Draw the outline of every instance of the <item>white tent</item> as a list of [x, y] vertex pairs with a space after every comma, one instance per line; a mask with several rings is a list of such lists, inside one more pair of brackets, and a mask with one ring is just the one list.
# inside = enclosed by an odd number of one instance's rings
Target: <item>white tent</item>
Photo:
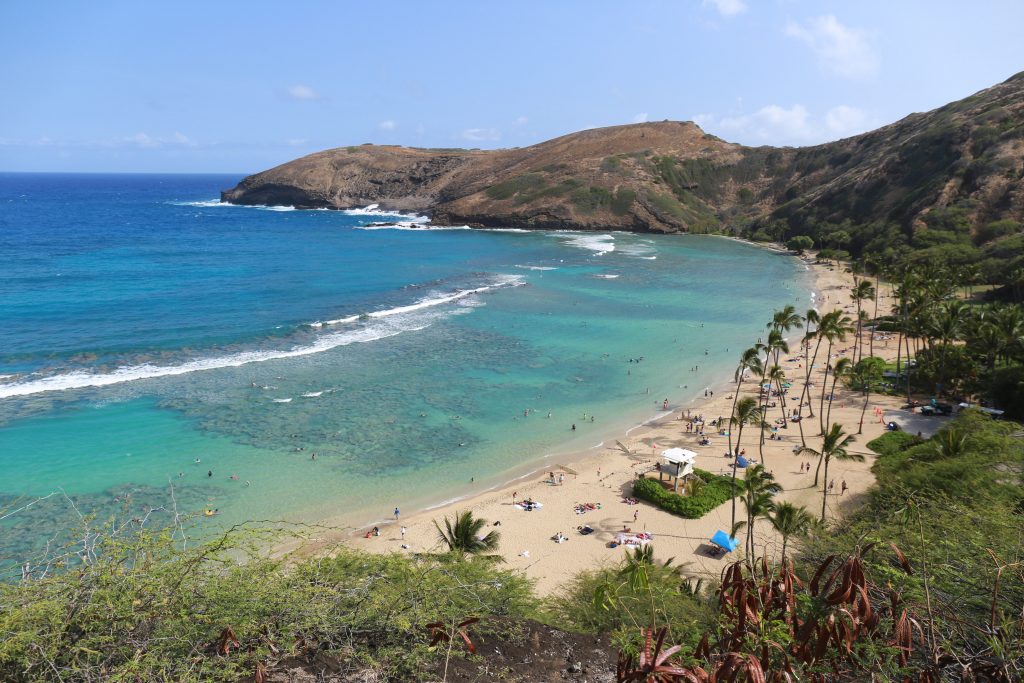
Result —
[[663, 451], [662, 456], [668, 465], [675, 465], [675, 480], [674, 489], [678, 490], [679, 483], [680, 479], [692, 474], [694, 470], [694, 463], [698, 453], [682, 448], [673, 448]]

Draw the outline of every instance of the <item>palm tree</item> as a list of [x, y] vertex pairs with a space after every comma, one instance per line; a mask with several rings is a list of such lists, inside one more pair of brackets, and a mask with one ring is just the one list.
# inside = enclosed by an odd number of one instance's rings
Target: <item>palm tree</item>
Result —
[[444, 521], [444, 530], [435, 519], [434, 524], [438, 532], [440, 542], [448, 546], [450, 552], [457, 553], [461, 555], [470, 554], [474, 555], [497, 549], [501, 533], [493, 530], [481, 537], [480, 532], [487, 524], [486, 520], [474, 517], [471, 511], [456, 512], [454, 522], [446, 517]]
[[[803, 386], [798, 401], [797, 413], [799, 417], [798, 424], [801, 440], [801, 447], [806, 446], [806, 442], [803, 429], [802, 411], [805, 401], [805, 397], [809, 395], [811, 374], [813, 362], [810, 356], [810, 347], [813, 340], [817, 339], [820, 345], [820, 337], [817, 331], [820, 327], [821, 317], [814, 308], [808, 310], [805, 316], [806, 331], [802, 341], [804, 352], [804, 362], [805, 374]], [[810, 417], [814, 416], [811, 402], [807, 401]], [[811, 330], [811, 324], [816, 326], [815, 330]], [[817, 345], [815, 351], [815, 357], [817, 352]]]
[[[857, 279], [855, 276], [852, 292], [852, 297], [857, 307], [857, 326], [856, 333], [857, 345], [855, 346], [854, 361], [858, 358], [857, 351], [863, 347], [862, 335], [862, 302], [873, 298], [876, 290], [870, 280], [864, 279]], [[862, 357], [862, 350], [859, 356]]]
[[762, 421], [761, 410], [754, 398], [750, 397], [745, 397], [736, 403], [733, 415], [730, 419], [730, 425], [737, 425], [738, 427], [735, 449], [732, 451], [733, 463], [731, 480], [732, 502], [732, 526], [736, 525], [736, 472], [738, 468], [737, 463], [739, 456], [741, 439], [744, 425], [751, 424], [756, 424]]
[[872, 386], [881, 379], [879, 360], [870, 357], [866, 359], [862, 358], [851, 370], [849, 374], [853, 388], [863, 391], [864, 397], [857, 435], [862, 434], [864, 420]]
[[[778, 358], [780, 350], [788, 353], [789, 348], [787, 343], [778, 329], [770, 329], [768, 336], [767, 343], [760, 347], [766, 354], [761, 368], [762, 372], [759, 387], [759, 399], [761, 407], [762, 417], [767, 414], [767, 407], [771, 392], [764, 389], [765, 381], [767, 376], [768, 364], [773, 354]], [[765, 424], [762, 419], [759, 437], [759, 456], [763, 461], [764, 430]]]
[[783, 540], [782, 551], [782, 565], [785, 566], [787, 545], [789, 538], [803, 536], [807, 534], [813, 522], [811, 515], [804, 507], [787, 502], [782, 502], [775, 505], [774, 514], [769, 519], [774, 529], [781, 535]]
[[[771, 323], [769, 323], [769, 327], [781, 333], [787, 332], [793, 329], [799, 329], [803, 327], [803, 320], [801, 316], [795, 312], [795, 307], [791, 305], [787, 305], [781, 310], [775, 312]], [[779, 363], [778, 350], [776, 348], [776, 354], [775, 363]]]
[[936, 386], [936, 396], [946, 383], [946, 367], [949, 347], [952, 342], [960, 338], [963, 333], [968, 312], [968, 306], [963, 301], [950, 301], [939, 307], [936, 313], [928, 323], [928, 332], [941, 343], [941, 354], [938, 378], [940, 386]]
[[851, 320], [840, 310], [836, 310], [823, 316], [819, 330], [822, 338], [827, 341], [826, 368], [822, 383], [822, 389], [819, 408], [820, 434], [825, 434], [824, 400], [827, 389], [827, 377], [831, 360], [831, 350], [835, 342], [845, 340], [846, 334], [852, 331]]
[[761, 463], [748, 468], [745, 474], [742, 496], [747, 518], [745, 524], [747, 532], [746, 544], [748, 561], [753, 562], [755, 554], [754, 525], [757, 519], [767, 517], [774, 509], [773, 497], [782, 491], [782, 486], [776, 482], [773, 475], [766, 470]]
[[832, 374], [833, 378], [829, 402], [825, 418], [825, 422], [827, 425], [830, 421], [831, 410], [836, 398], [835, 393], [836, 387], [839, 380], [845, 377], [849, 374], [852, 364], [849, 358], [844, 357], [837, 360], [832, 370]]
[[839, 423], [833, 423], [829, 431], [824, 435], [821, 450], [817, 451], [809, 448], [803, 448], [800, 452], [807, 452], [819, 458], [819, 464], [824, 461], [824, 473], [821, 521], [825, 521], [828, 487], [828, 473], [829, 465], [832, 459], [861, 462], [865, 459], [860, 454], [848, 452], [845, 448], [854, 440], [853, 436], [846, 434]]
[[[762, 373], [762, 366], [759, 355], [759, 349], [755, 346], [744, 351], [734, 374], [734, 378], [737, 384], [733, 399], [732, 413], [736, 414], [736, 408], [742, 386], [742, 382], [745, 375], [748, 371], [755, 375]], [[732, 440], [732, 430], [728, 429], [728, 436], [729, 450], [733, 453]]]

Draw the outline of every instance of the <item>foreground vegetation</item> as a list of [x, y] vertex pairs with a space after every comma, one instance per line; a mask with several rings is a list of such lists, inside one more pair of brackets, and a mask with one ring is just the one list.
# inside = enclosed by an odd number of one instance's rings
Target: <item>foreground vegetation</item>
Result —
[[[282, 660], [331, 660], [342, 671], [371, 672], [381, 680], [442, 680], [448, 660], [470, 658], [485, 667], [487, 653], [469, 654], [474, 642], [490, 637], [514, 644], [525, 619], [541, 620], [566, 630], [610, 634], [621, 655], [618, 681], [643, 680], [657, 672], [663, 681], [765, 680], [862, 680], [874, 673], [876, 680], [1018, 680], [1024, 671], [1024, 443], [1019, 426], [970, 410], [929, 440], [892, 433], [870, 443], [881, 454], [874, 467], [879, 480], [860, 512], [809, 534], [793, 558], [776, 567], [753, 556], [728, 567], [719, 583], [689, 576], [687, 566], [655, 560], [651, 546], [629, 552], [621, 565], [582, 572], [550, 599], [536, 598], [528, 581], [472, 548], [422, 556], [381, 556], [340, 549], [333, 556], [287, 563], [262, 556], [248, 547], [252, 535], [236, 531], [213, 543], [186, 549], [168, 533], [139, 532], [125, 539], [101, 538], [79, 562], [46, 575], [0, 585], [0, 679], [7, 681], [174, 681], [263, 680]], [[451, 523], [455, 539], [476, 520], [459, 514]]]

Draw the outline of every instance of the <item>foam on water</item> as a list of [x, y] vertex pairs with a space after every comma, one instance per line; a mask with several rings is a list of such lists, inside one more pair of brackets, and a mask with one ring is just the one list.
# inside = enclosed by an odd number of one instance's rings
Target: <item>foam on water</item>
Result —
[[423, 309], [450, 303], [471, 295], [486, 292], [500, 287], [515, 286], [523, 284], [523, 280], [517, 275], [507, 275], [498, 277], [495, 283], [477, 288], [457, 291], [453, 293], [443, 294], [436, 294], [422, 298], [414, 304], [362, 314], [354, 315], [327, 321], [318, 321], [308, 324], [312, 327], [319, 327], [352, 323], [362, 319], [378, 319], [412, 312]]
[[615, 238], [610, 234], [575, 233], [567, 232], [556, 232], [555, 235], [559, 237], [568, 245], [595, 252], [595, 255], [600, 256], [615, 251]]
[[430, 324], [432, 318], [425, 310], [498, 288], [524, 284], [518, 275], [499, 276], [494, 283], [480, 287], [422, 299], [413, 304], [310, 325], [316, 327], [356, 322], [362, 319], [376, 320], [381, 322], [352, 330], [338, 331], [322, 335], [310, 343], [283, 350], [247, 351], [201, 359], [171, 366], [154, 365], [149, 363], [120, 367], [107, 373], [79, 371], [33, 378], [0, 385], [0, 399], [56, 391], [108, 386], [126, 382], [172, 376], [316, 354], [349, 344], [370, 342], [421, 329]]
[[[225, 207], [255, 209], [270, 211], [284, 212], [289, 211], [297, 211], [296, 207], [288, 205], [258, 205], [236, 204], [215, 199], [213, 200], [185, 201], [186, 202], [168, 202], [179, 206], [188, 206], [204, 208], [218, 208]], [[314, 210], [328, 210], [326, 209], [311, 209]]]
[[557, 270], [557, 267], [549, 266], [543, 266], [523, 265], [517, 264], [513, 267], [526, 270], [539, 271], [546, 271]]
[[397, 217], [405, 219], [405, 221], [413, 223], [425, 223], [429, 221], [428, 217], [412, 213], [407, 213], [399, 211], [380, 209], [378, 204], [371, 204], [365, 207], [342, 210], [341, 213], [351, 216], [386, 217]]

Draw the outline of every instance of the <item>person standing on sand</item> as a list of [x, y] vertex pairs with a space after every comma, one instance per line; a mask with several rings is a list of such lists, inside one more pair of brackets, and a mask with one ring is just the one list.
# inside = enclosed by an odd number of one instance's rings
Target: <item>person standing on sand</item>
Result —
[[831, 480], [828, 485], [828, 493], [832, 493], [834, 489], [835, 484], [834, 480]]
[[399, 519], [400, 515], [400, 510], [397, 506], [394, 510], [394, 517], [396, 520]]
[[404, 540], [406, 532], [406, 527], [404, 526], [402, 526], [400, 530], [400, 532], [402, 540]]
[[635, 523], [638, 519], [638, 510], [636, 510], [635, 509], [633, 518]]
[[844, 478], [841, 483], [841, 491], [840, 495], [843, 495], [848, 489], [848, 485]]
[[517, 496], [517, 492], [515, 490], [512, 494], [512, 504], [515, 505], [516, 503]]

